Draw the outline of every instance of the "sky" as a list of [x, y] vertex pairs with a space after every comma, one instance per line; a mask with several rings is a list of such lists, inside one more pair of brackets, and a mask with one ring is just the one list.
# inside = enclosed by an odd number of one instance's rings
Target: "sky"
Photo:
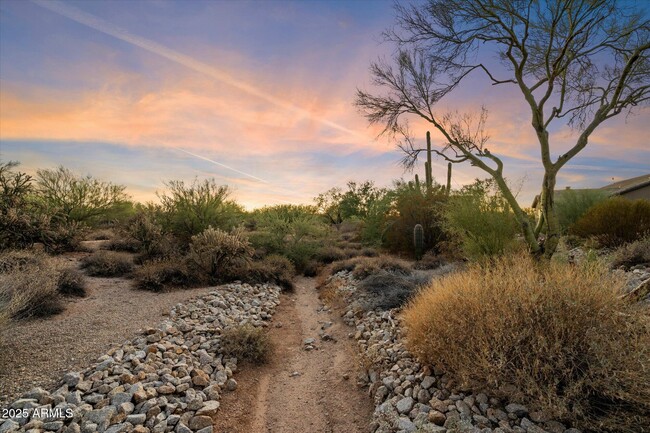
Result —
[[[287, 203], [309, 203], [320, 193], [351, 181], [373, 180], [378, 186], [389, 186], [395, 178], [413, 178], [398, 165], [401, 156], [392, 141], [379, 135], [353, 105], [356, 88], [373, 90], [368, 68], [372, 61], [391, 54], [393, 47], [381, 41], [381, 33], [394, 22], [393, 2], [376, 0], [232, 1], [95, 0], [73, 1], [37, 0], [0, 0], [0, 160], [20, 160], [22, 170], [29, 173], [62, 165], [78, 173], [124, 185], [136, 201], [154, 201], [169, 180], [213, 179], [232, 188], [234, 198], [248, 208]], [[514, 186], [521, 204], [528, 205], [538, 191], [543, 173], [529, 113], [517, 89], [491, 86], [479, 75], [443, 100], [441, 109], [479, 110], [482, 104], [488, 109], [489, 149], [504, 159], [506, 175]], [[592, 136], [589, 147], [560, 171], [557, 187], [592, 188], [650, 172], [648, 133], [650, 111], [646, 108], [631, 116], [620, 116], [605, 123]], [[575, 133], [565, 126], [552, 130], [553, 153], [559, 155], [575, 138]], [[454, 166], [452, 186], [458, 187], [486, 174], [467, 165]], [[442, 183], [446, 178], [446, 162], [434, 159], [433, 176]], [[434, 133], [434, 147], [445, 143]], [[425, 126], [417, 125], [423, 143]]]

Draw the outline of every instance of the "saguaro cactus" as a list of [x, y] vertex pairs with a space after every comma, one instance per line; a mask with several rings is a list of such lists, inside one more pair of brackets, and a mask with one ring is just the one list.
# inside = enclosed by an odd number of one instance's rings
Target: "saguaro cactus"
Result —
[[433, 185], [432, 166], [432, 161], [431, 138], [430, 133], [428, 130], [426, 134], [427, 152], [427, 160], [425, 164], [426, 176], [426, 181], [427, 189], [430, 191]]
[[452, 163], [450, 162], [448, 163], [447, 180], [446, 191], [446, 195], [449, 196], [451, 188], [452, 167]]
[[413, 231], [413, 237], [415, 252], [415, 256], [416, 260], [421, 260], [424, 248], [424, 235], [423, 226], [420, 224], [415, 224]]

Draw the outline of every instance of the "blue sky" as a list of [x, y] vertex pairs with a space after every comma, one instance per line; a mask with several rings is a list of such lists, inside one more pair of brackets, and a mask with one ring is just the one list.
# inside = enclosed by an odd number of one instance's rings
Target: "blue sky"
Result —
[[[307, 203], [318, 193], [351, 180], [371, 179], [383, 187], [402, 175], [399, 153], [388, 139], [376, 140], [377, 128], [370, 128], [352, 104], [356, 88], [369, 88], [368, 63], [391, 52], [392, 46], [380, 43], [380, 33], [393, 23], [392, 2], [363, 0], [349, 1], [81, 1], [49, 2], [48, 8], [31, 1], [0, 0], [0, 159], [20, 161], [26, 171], [63, 165], [76, 171], [126, 185], [136, 200], [152, 200], [167, 180], [211, 177], [234, 188], [234, 197], [248, 207], [288, 202]], [[491, 87], [478, 77], [444, 103], [451, 108], [475, 109], [483, 104], [490, 110], [488, 125], [492, 138], [490, 150], [505, 157], [508, 177], [521, 186], [520, 200], [527, 204], [537, 191], [542, 174], [529, 117], [516, 90]], [[561, 173], [557, 186], [590, 187], [649, 172], [647, 138], [648, 110], [608, 122], [593, 136], [592, 145]], [[454, 169], [454, 186], [465, 184], [483, 173], [465, 165]], [[558, 128], [553, 135], [557, 153], [574, 138], [567, 128]], [[446, 164], [438, 159], [433, 175], [444, 180]], [[87, 23], [64, 16], [71, 11]], [[87, 19], [97, 20], [101, 25], [88, 25]], [[107, 26], [119, 36], [101, 30]], [[153, 44], [144, 50], [141, 41]]]

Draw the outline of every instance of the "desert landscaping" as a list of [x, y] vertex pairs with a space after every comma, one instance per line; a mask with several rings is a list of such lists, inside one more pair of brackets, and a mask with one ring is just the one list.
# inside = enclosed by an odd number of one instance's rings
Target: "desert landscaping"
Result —
[[[650, 173], [635, 140], [648, 134], [636, 124], [608, 123], [616, 115], [647, 121], [650, 92], [650, 23], [647, 10], [625, 2], [440, 0], [393, 4], [387, 17], [378, 13], [383, 2], [171, 2], [7, 2], [0, 3], [2, 67], [0, 125], [0, 433], [650, 433]], [[344, 101], [375, 135], [391, 144], [390, 157], [399, 177], [373, 149], [338, 151], [364, 135], [325, 117], [332, 114], [294, 101], [299, 91], [276, 96], [261, 91], [269, 82], [248, 83], [253, 75], [228, 76], [218, 66], [123, 29], [91, 13], [108, 14], [107, 4], [162, 22], [172, 15], [181, 43], [209, 17], [244, 16], [281, 36], [304, 13], [315, 21], [304, 37], [320, 31], [318, 18], [337, 13], [337, 31], [352, 37], [346, 20], [391, 19], [381, 38], [393, 51], [374, 61]], [[233, 143], [218, 152], [192, 145], [198, 127], [202, 140], [229, 131], [233, 116], [217, 134], [209, 125], [223, 107], [211, 86], [196, 87], [196, 75], [164, 77], [168, 90], [141, 95], [132, 81], [137, 74], [115, 74], [103, 83], [129, 83], [134, 111], [111, 112], [125, 101], [115, 94], [85, 98], [101, 105], [96, 118], [87, 118], [98, 106], [63, 116], [67, 137], [41, 146], [60, 131], [48, 123], [63, 106], [38, 117], [20, 97], [11, 63], [26, 59], [15, 54], [21, 32], [13, 23], [39, 19], [46, 28], [74, 22], [69, 32], [94, 31], [111, 42], [87, 42], [114, 60], [126, 44], [148, 68], [162, 60], [237, 92], [222, 115], [246, 111], [245, 127], [230, 138], [254, 137], [255, 149], [219, 163], [213, 155], [233, 157], [239, 150]], [[498, 96], [517, 122], [491, 122], [486, 105], [466, 106], [495, 87], [510, 89]], [[179, 119], [189, 124], [169, 134], [167, 117], [154, 127], [151, 112], [172, 113], [187, 101], [192, 101]], [[224, 63], [246, 64], [233, 50], [222, 52]], [[450, 95], [461, 93], [463, 112], [446, 105]], [[153, 80], [170, 72], [160, 65], [148, 70]], [[223, 26], [239, 36], [259, 29]], [[288, 112], [298, 119], [288, 127], [279, 120]], [[247, 136], [256, 121], [262, 132]], [[49, 111], [60, 101], [41, 103]], [[266, 103], [269, 111], [252, 113]]]

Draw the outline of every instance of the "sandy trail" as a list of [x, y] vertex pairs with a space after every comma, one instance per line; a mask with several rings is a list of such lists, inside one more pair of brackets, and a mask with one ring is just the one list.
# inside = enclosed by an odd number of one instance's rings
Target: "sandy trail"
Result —
[[[283, 295], [280, 306], [276, 312], [270, 334], [275, 347], [271, 363], [262, 367], [245, 366], [242, 372], [236, 376], [240, 386], [234, 394], [224, 394], [215, 426], [215, 433], [350, 433], [365, 432], [371, 417], [373, 406], [367, 394], [355, 384], [358, 371], [354, 342], [347, 337], [349, 330], [336, 313], [323, 310], [315, 286], [314, 279], [298, 278], [295, 293]], [[308, 338], [315, 338], [315, 350], [305, 350], [304, 341]], [[320, 338], [319, 333], [325, 324], [324, 332], [334, 339], [327, 341]]]

